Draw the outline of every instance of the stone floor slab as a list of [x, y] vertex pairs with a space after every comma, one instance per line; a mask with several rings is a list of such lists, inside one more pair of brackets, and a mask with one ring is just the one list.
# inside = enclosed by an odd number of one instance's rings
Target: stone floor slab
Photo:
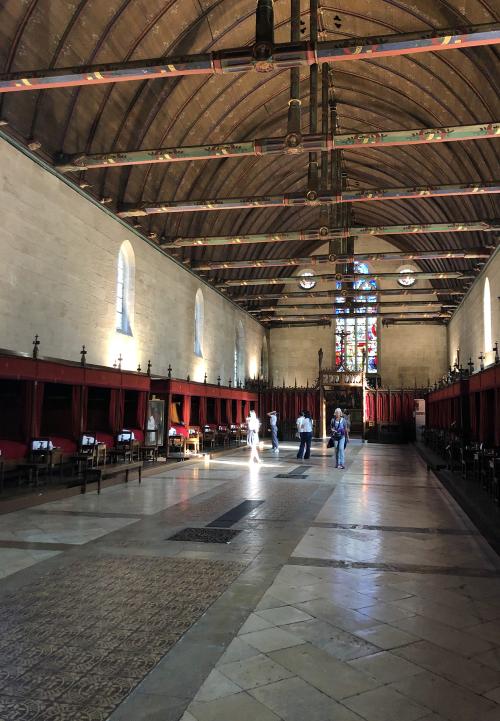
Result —
[[251, 691], [252, 695], [275, 712], [279, 718], [285, 721], [336, 721], [359, 721], [359, 717], [355, 714], [329, 697], [321, 693], [301, 679], [297, 678], [293, 678], [260, 687]]

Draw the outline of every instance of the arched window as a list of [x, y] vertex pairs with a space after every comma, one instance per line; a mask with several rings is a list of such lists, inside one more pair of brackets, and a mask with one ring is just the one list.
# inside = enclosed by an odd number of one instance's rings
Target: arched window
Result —
[[204, 298], [201, 289], [198, 289], [196, 293], [195, 300], [194, 323], [194, 353], [199, 357], [203, 357], [203, 346], [204, 324]]
[[492, 350], [492, 327], [491, 304], [491, 297], [489, 280], [487, 277], [484, 282], [483, 297], [483, 314], [484, 336], [484, 352], [489, 354]]
[[245, 368], [244, 361], [245, 357], [244, 340], [244, 330], [242, 321], [240, 320], [237, 325], [235, 335], [234, 358], [233, 372], [234, 376], [234, 385], [236, 386], [239, 382], [243, 383], [245, 379]]
[[[336, 308], [335, 331], [335, 354], [337, 371], [362, 371], [364, 359], [366, 358], [365, 369], [367, 373], [375, 374], [378, 370], [377, 316], [369, 314], [376, 314], [376, 309], [372, 304], [376, 304], [376, 281], [372, 278], [359, 277], [352, 283], [353, 290], [366, 291], [371, 293], [358, 295], [353, 299], [352, 308]], [[353, 272], [357, 275], [368, 275], [369, 269], [367, 264], [355, 262]], [[345, 303], [347, 298], [340, 296], [335, 299], [336, 304]], [[341, 289], [342, 285], [338, 280], [336, 288]]]
[[132, 328], [134, 309], [135, 260], [134, 251], [129, 241], [124, 241], [119, 250], [116, 283], [116, 330], [127, 335], [132, 335]]

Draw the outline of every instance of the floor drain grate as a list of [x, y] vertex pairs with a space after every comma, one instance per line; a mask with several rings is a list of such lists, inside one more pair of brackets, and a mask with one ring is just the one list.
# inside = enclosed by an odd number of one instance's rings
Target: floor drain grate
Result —
[[185, 528], [167, 539], [165, 540], [191, 542], [214, 543], [222, 543], [226, 544], [231, 542], [231, 540], [241, 532], [241, 530], [214, 528]]

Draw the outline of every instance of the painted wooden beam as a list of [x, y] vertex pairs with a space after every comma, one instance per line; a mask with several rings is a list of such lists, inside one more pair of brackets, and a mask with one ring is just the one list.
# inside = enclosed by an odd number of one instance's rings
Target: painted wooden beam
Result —
[[[336, 281], [352, 283], [356, 281], [366, 280], [370, 278], [379, 279], [396, 279], [400, 277], [400, 273], [396, 272], [389, 273], [370, 273], [369, 276], [360, 274], [334, 274], [330, 273], [313, 275], [310, 279], [316, 282], [331, 282]], [[243, 287], [259, 285], [278, 285], [294, 283], [298, 283], [300, 276], [295, 275], [273, 278], [256, 278], [241, 280], [227, 280], [215, 286], [219, 288], [228, 287]], [[451, 279], [467, 281], [474, 279], [475, 275], [470, 275], [457, 271], [451, 272], [416, 272], [411, 275], [417, 280], [447, 280]]]
[[[333, 290], [285, 291], [281, 292], [271, 291], [269, 292], [263, 291], [257, 294], [231, 295], [231, 300], [238, 303], [263, 302], [267, 302], [271, 300], [278, 300], [314, 298], [334, 298], [340, 296], [353, 299], [361, 297], [366, 298], [366, 291], [362, 291], [351, 289]], [[431, 287], [427, 288], [408, 288], [376, 289], [377, 296], [401, 296], [405, 297], [410, 296], [435, 294], [439, 297], [440, 295], [454, 297], [464, 297], [465, 291], [457, 288], [443, 287], [438, 288]], [[229, 290], [227, 287], [223, 290]]]
[[451, 311], [443, 312], [439, 311], [425, 312], [418, 310], [416, 311], [405, 311], [397, 313], [376, 311], [372, 312], [360, 312], [339, 314], [334, 311], [329, 313], [317, 314], [300, 314], [276, 315], [258, 318], [263, 323], [277, 321], [293, 321], [316, 320], [331, 320], [338, 317], [343, 318], [391, 318], [398, 319], [418, 317], [425, 318], [450, 318]]
[[500, 44], [500, 23], [494, 23], [458, 29], [448, 29], [351, 39], [346, 41], [328, 41], [316, 43], [308, 41], [272, 44], [264, 55], [257, 51], [257, 45], [190, 55], [112, 63], [78, 66], [56, 69], [39, 69], [0, 74], [0, 92], [22, 92], [65, 87], [86, 86], [117, 82], [138, 81], [193, 75], [211, 75], [241, 73], [250, 71], [267, 72], [322, 63], [332, 63], [412, 54], [426, 52], [437, 52]]
[[[249, 314], [258, 315], [264, 313], [269, 313], [289, 311], [320, 310], [345, 309], [348, 307], [367, 306], [366, 295], [362, 298], [350, 299], [346, 302], [342, 303], [310, 303], [284, 304], [265, 306], [255, 309], [249, 309]], [[378, 300], [370, 303], [370, 307], [399, 307], [403, 306], [413, 307], [417, 306], [421, 308], [433, 308], [438, 307], [444, 309], [452, 309], [457, 307], [458, 303], [444, 303], [439, 300], [405, 300], [396, 301], [382, 301]]]
[[[275, 299], [280, 301], [287, 300], [311, 298], [335, 298], [341, 296], [353, 300], [366, 298], [366, 291], [358, 291], [342, 289], [341, 291], [337, 290], [303, 291], [288, 292], [284, 291], [278, 293], [274, 292], [236, 296], [231, 295], [231, 300], [237, 303], [247, 305], [250, 303], [261, 302], [265, 303]], [[376, 293], [377, 297], [382, 296], [401, 296], [405, 297], [419, 295], [433, 295], [451, 297], [461, 299], [465, 294], [464, 290], [445, 288], [438, 289], [430, 287], [428, 288], [421, 288], [405, 289], [401, 288], [393, 289], [377, 289]], [[401, 299], [401, 303], [406, 302]]]
[[339, 228], [324, 228], [283, 232], [258, 234], [223, 236], [179, 237], [167, 242], [161, 243], [161, 247], [166, 249], [180, 247], [215, 246], [285, 242], [298, 240], [309, 241], [327, 240], [344, 237], [357, 237], [363, 235], [418, 234], [479, 231], [486, 232], [500, 230], [500, 224], [493, 222], [476, 221], [474, 222], [438, 223], [430, 224], [382, 226]]
[[473, 259], [488, 258], [491, 254], [489, 250], [483, 248], [467, 250], [457, 250], [453, 249], [434, 251], [417, 251], [409, 253], [398, 252], [358, 254], [350, 255], [335, 255], [321, 254], [295, 258], [263, 259], [228, 261], [214, 261], [190, 264], [191, 269], [197, 271], [221, 271], [235, 269], [295, 266], [313, 266], [334, 262], [352, 263], [358, 261], [405, 261], [443, 259]]
[[309, 206], [330, 205], [342, 203], [366, 202], [412, 198], [424, 199], [434, 197], [478, 195], [496, 193], [500, 193], [500, 180], [489, 183], [472, 183], [466, 184], [377, 189], [364, 189], [353, 191], [345, 191], [340, 195], [335, 195], [320, 193], [314, 201], [299, 193], [293, 193], [274, 196], [260, 196], [236, 198], [225, 198], [182, 201], [143, 202], [138, 205], [124, 203], [117, 212], [118, 217], [140, 217], [156, 214], [197, 212], [251, 208], [294, 206]]
[[275, 138], [257, 139], [243, 142], [225, 143], [96, 154], [92, 155], [78, 154], [66, 157], [55, 168], [62, 172], [77, 172], [105, 167], [117, 167], [146, 164], [152, 164], [215, 159], [223, 159], [276, 154], [292, 154], [340, 149], [355, 149], [370, 146], [383, 147], [487, 139], [500, 137], [500, 123], [492, 122], [472, 125], [436, 128], [422, 128], [418, 129], [336, 135], [302, 135], [300, 144], [289, 145], [288, 136]]

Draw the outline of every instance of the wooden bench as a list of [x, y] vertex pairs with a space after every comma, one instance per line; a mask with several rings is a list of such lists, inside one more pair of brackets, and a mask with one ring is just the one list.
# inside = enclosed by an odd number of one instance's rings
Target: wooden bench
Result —
[[134, 462], [113, 464], [100, 468], [89, 469], [84, 472], [81, 485], [81, 492], [83, 495], [86, 491], [87, 482], [97, 482], [98, 494], [100, 494], [101, 486], [101, 481], [113, 477], [122, 473], [125, 473], [125, 481], [127, 484], [129, 477], [129, 472], [132, 470], [137, 470], [139, 483], [140, 485], [142, 478], [143, 461], [136, 461]]

